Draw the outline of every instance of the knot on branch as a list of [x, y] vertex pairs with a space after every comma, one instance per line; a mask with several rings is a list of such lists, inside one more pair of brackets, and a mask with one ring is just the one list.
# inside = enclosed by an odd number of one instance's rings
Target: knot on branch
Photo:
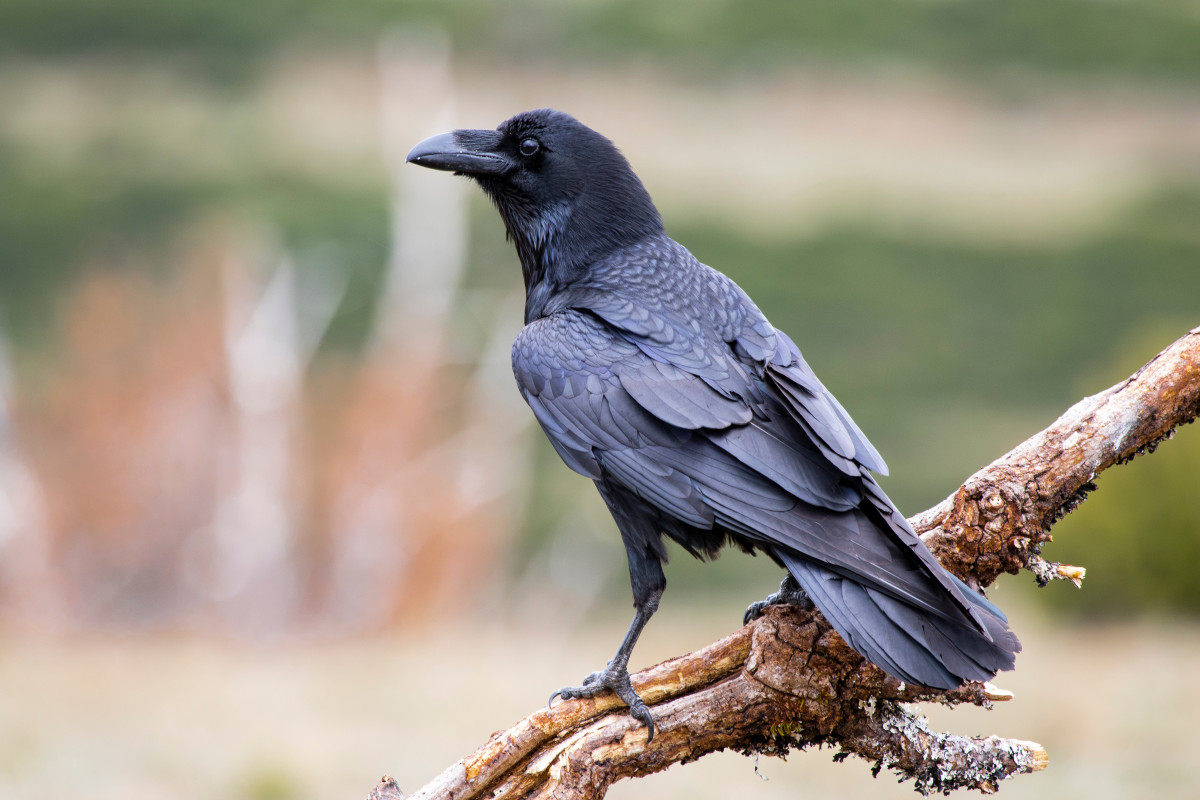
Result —
[[1002, 573], [1016, 574], [1050, 537], [1047, 528], [1041, 524], [1036, 508], [1041, 495], [1036, 480], [1021, 481], [1018, 474], [992, 476], [987, 480], [972, 478], [953, 495], [951, 508], [938, 525], [927, 529], [923, 538], [934, 554], [949, 570], [968, 583], [977, 586], [989, 585]]

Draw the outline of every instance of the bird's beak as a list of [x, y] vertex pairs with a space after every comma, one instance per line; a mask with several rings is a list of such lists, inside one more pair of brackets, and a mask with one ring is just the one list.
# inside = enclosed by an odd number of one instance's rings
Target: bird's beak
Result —
[[407, 156], [406, 161], [425, 167], [469, 175], [503, 175], [515, 167], [514, 161], [500, 151], [501, 136], [499, 132], [488, 130], [459, 130], [433, 136], [424, 140], [415, 146]]

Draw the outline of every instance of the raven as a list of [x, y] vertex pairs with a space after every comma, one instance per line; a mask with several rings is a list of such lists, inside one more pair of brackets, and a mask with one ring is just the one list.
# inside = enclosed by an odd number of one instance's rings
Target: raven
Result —
[[654, 719], [629, 682], [628, 663], [633, 647], [664, 593], [665, 536], [697, 557], [713, 557], [725, 543], [765, 553], [789, 572], [778, 593], [746, 611], [749, 619], [770, 602], [813, 602], [845, 640], [865, 658], [902, 681], [944, 690], [1012, 668], [1020, 645], [1000, 609], [941, 567], [877, 483], [871, 472], [887, 475], [885, 462], [832, 394], [821, 384], [789, 336], [776, 329], [734, 281], [701, 262], [664, 232], [663, 222], [646, 189], [612, 142], [563, 112], [541, 109], [517, 114], [494, 130], [458, 130], [424, 139], [406, 157], [413, 164], [472, 177], [497, 207], [521, 261], [526, 292], [525, 325], [513, 344], [512, 361], [518, 387], [557, 453], [571, 469], [593, 480], [612, 514], [626, 549], [636, 614], [616, 654], [604, 669], [550, 697], [582, 698], [612, 689], [654, 736]]

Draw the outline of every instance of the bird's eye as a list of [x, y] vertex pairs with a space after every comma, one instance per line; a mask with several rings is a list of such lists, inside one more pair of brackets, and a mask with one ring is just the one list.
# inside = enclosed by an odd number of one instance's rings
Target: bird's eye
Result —
[[540, 148], [540, 144], [539, 141], [533, 138], [526, 138], [519, 144], [519, 151], [522, 156], [529, 157], [537, 153]]

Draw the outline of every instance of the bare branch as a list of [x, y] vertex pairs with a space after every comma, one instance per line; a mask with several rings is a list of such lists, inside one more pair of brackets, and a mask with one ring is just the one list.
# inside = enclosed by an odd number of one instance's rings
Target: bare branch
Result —
[[1083, 501], [1101, 470], [1154, 450], [1161, 441], [1170, 437], [1178, 426], [1192, 422], [1200, 411], [1200, 331], [1199, 327], [1184, 335], [1127, 379], [1070, 407], [1056, 422], [978, 472], [944, 502], [910, 520], [942, 563], [961, 577], [989, 586], [1001, 572], [1015, 574], [1023, 567], [1031, 570], [1042, 584], [1057, 577], [1078, 583], [1084, 577], [1082, 568], [1046, 563], [1039, 557], [1041, 546], [1050, 540], [1049, 527]]
[[[983, 705], [1012, 696], [987, 684], [969, 684], [948, 693], [903, 685], [863, 659], [842, 640], [818, 612], [775, 607], [758, 620], [703, 649], [633, 675], [634, 687], [652, 709], [659, 731], [653, 741], [613, 695], [563, 703], [535, 713], [490, 740], [412, 796], [412, 800], [491, 798], [600, 798], [616, 779], [649, 774], [721, 749], [777, 755], [812, 745], [840, 746], [839, 757], [853, 753], [910, 778], [921, 793], [971, 787], [989, 793], [1007, 776], [1045, 769], [1048, 755], [1040, 745], [1022, 740], [960, 737], [936, 732], [900, 704], [919, 700]], [[1072, 407], [1055, 423], [977, 473], [946, 501], [910, 520], [944, 564], [965, 579], [986, 586], [1000, 573], [1029, 569], [1043, 582], [1055, 577], [1081, 580], [1083, 569], [1044, 562], [1038, 555], [1054, 522], [1081, 502], [1099, 471], [1150, 450], [1200, 413], [1200, 328], [1185, 335], [1125, 381]]]

